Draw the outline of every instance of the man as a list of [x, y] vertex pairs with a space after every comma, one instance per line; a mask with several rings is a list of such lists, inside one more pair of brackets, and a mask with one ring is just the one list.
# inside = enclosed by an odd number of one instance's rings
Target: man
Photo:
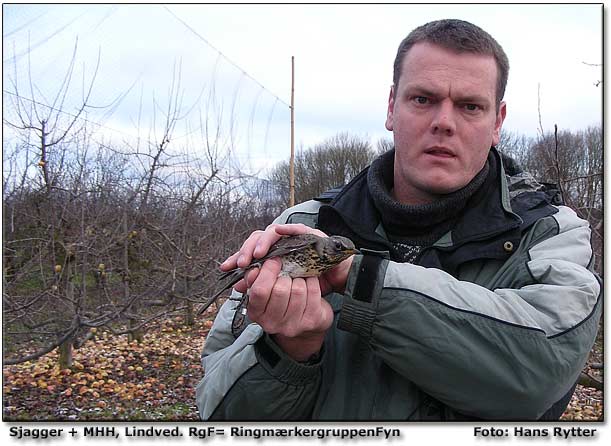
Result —
[[465, 419], [555, 419], [562, 413], [594, 341], [601, 312], [600, 284], [591, 270], [590, 227], [567, 207], [555, 205], [553, 194], [494, 150], [507, 109], [503, 99], [508, 70], [507, 56], [495, 40], [478, 27], [463, 21], [442, 19], [414, 30], [398, 47], [385, 127], [394, 134], [395, 149], [381, 156], [332, 198], [321, 198], [287, 209], [270, 228], [253, 233], [238, 251], [220, 267], [224, 270], [248, 265], [253, 258], [261, 258], [281, 235], [308, 233], [348, 236], [361, 251], [319, 278], [293, 279], [278, 276], [281, 263], [275, 258], [252, 270], [235, 287], [236, 292], [250, 291], [247, 309], [229, 300], [222, 307], [202, 351], [205, 376], [197, 388], [197, 402], [202, 419], [450, 420]]

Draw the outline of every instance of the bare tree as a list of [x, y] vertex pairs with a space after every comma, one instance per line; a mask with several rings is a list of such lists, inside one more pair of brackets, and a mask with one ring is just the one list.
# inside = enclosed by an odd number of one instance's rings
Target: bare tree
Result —
[[[66, 112], [68, 95], [71, 90], [78, 45], [77, 41], [65, 76], [49, 104], [43, 104], [44, 96], [30, 77], [28, 97], [24, 97], [16, 70], [11, 81], [12, 90], [7, 95], [10, 99], [13, 113], [4, 118], [3, 123], [19, 136], [21, 152], [17, 156], [22, 171], [20, 184], [13, 183], [12, 197], [28, 198], [30, 205], [23, 210], [29, 219], [29, 238], [35, 237], [39, 242], [35, 247], [29, 244], [27, 253], [20, 249], [24, 239], [17, 238], [6, 240], [13, 246], [5, 250], [5, 258], [18, 259], [19, 267], [5, 276], [5, 283], [15, 294], [2, 296], [12, 322], [18, 321], [22, 329], [11, 333], [17, 336], [29, 331], [52, 340], [35, 352], [25, 356], [32, 358], [60, 346], [61, 364], [70, 366], [71, 352], [69, 347], [79, 333], [82, 303], [87, 297], [75, 282], [77, 272], [75, 260], [82, 250], [81, 239], [84, 210], [81, 199], [86, 192], [87, 159], [86, 143], [89, 133], [83, 116], [88, 108], [100, 61], [99, 52], [93, 75], [81, 95], [82, 99], [75, 112]], [[43, 288], [35, 302], [20, 299], [22, 288], [12, 288], [16, 280], [29, 278], [40, 282]], [[72, 152], [69, 147], [78, 148]], [[15, 217], [15, 207], [11, 211]], [[34, 166], [39, 170], [33, 173]]]
[[[307, 150], [300, 150], [295, 157], [295, 182], [296, 186], [295, 197], [296, 202], [302, 202], [317, 196], [328, 189], [346, 184], [372, 161], [376, 155], [368, 141], [346, 133], [340, 133]], [[288, 203], [288, 162], [282, 162], [270, 173], [270, 179], [278, 188], [283, 203]]]
[[394, 149], [394, 143], [392, 139], [390, 138], [382, 138], [378, 140], [376, 147], [376, 151], [378, 155], [380, 155], [393, 149]]

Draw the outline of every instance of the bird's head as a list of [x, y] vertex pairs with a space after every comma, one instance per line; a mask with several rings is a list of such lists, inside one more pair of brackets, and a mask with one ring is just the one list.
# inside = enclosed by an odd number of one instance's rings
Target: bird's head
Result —
[[360, 253], [351, 240], [342, 236], [335, 235], [324, 239], [323, 257], [334, 266], [352, 255]]

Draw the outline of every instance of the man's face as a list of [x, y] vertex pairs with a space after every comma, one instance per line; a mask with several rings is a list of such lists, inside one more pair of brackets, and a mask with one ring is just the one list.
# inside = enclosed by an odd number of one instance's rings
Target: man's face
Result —
[[497, 69], [494, 57], [468, 53], [456, 53], [436, 45], [424, 42], [415, 44], [404, 57], [399, 84], [391, 88], [386, 123], [386, 129], [393, 131], [395, 144], [394, 189], [395, 198], [402, 203], [419, 204], [434, 201], [438, 195], [451, 193], [467, 185], [484, 166], [490, 147], [498, 143], [501, 128], [506, 112], [505, 102], [496, 110], [496, 91]]

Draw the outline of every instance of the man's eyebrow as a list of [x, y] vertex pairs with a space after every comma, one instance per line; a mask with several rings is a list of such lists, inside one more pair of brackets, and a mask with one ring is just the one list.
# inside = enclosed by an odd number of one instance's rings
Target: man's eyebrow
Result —
[[406, 93], [413, 95], [415, 94], [430, 97], [436, 97], [440, 94], [436, 92], [429, 88], [422, 86], [416, 85], [412, 85], [414, 86], [408, 86], [406, 89]]
[[462, 103], [480, 103], [487, 104], [491, 101], [487, 97], [483, 95], [473, 94], [474, 95], [469, 95], [459, 96], [455, 98], [456, 101]]

